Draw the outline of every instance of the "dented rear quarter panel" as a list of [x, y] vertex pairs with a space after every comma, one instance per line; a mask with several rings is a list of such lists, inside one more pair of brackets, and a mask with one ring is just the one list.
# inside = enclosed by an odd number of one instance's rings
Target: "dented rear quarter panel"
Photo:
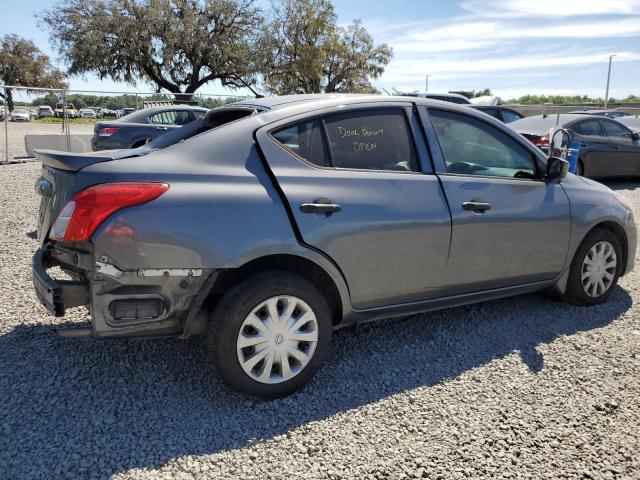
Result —
[[[162, 295], [173, 298], [172, 304], [179, 305], [197, 293], [207, 275], [216, 270], [236, 268], [254, 259], [275, 254], [299, 255], [316, 263], [332, 277], [342, 297], [343, 312], [348, 313], [350, 309], [348, 290], [343, 278], [333, 262], [322, 254], [299, 243], [282, 201], [264, 165], [253, 139], [248, 133], [254, 130], [246, 121], [253, 121], [256, 129], [262, 122], [257, 118], [224, 126], [191, 139], [187, 142], [139, 157], [95, 164], [81, 170], [77, 175], [77, 185], [124, 181], [152, 181], [169, 183], [170, 189], [155, 201], [120, 211], [108, 218], [92, 236], [95, 262], [106, 256], [110, 264], [127, 273], [118, 280], [97, 273], [93, 281], [92, 300], [94, 323], [97, 332], [116, 332], [108, 324], [107, 306], [114, 291], [125, 291], [130, 287], [157, 286], [163, 290]], [[168, 269], [172, 268], [204, 269], [202, 278], [192, 278], [188, 288], [180, 287], [179, 283], [169, 279], [135, 279], [135, 271], [142, 269]], [[179, 312], [167, 312], [168, 323]], [[116, 331], [124, 334], [129, 329], [120, 327]], [[154, 328], [160, 326], [162, 322], [154, 322]]]

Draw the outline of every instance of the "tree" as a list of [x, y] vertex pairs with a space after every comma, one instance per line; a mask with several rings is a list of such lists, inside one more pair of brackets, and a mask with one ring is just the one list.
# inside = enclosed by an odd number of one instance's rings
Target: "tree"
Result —
[[[52, 65], [48, 56], [42, 53], [32, 41], [22, 38], [14, 34], [4, 36], [0, 42], [0, 79], [4, 85], [15, 85], [48, 88], [64, 88], [63, 80], [64, 74]], [[13, 110], [14, 104], [11, 89], [6, 89], [6, 99], [4, 93], [0, 91], [0, 96], [6, 103], [9, 111]]]
[[392, 57], [392, 49], [386, 44], [375, 46], [371, 37], [358, 19], [346, 28], [337, 25], [337, 18], [333, 6], [329, 0], [285, 0], [280, 7], [274, 7], [274, 15], [272, 21], [267, 25], [263, 39], [263, 44], [266, 50], [262, 69], [266, 89], [277, 94], [335, 92], [376, 92], [369, 80], [379, 78]]
[[473, 98], [475, 98], [483, 96], [491, 96], [492, 94], [491, 90], [489, 88], [485, 88], [485, 89], [473, 92]]
[[219, 80], [224, 86], [241, 87], [254, 82], [256, 73], [255, 61], [259, 47], [258, 38], [263, 22], [260, 10], [253, 5], [253, 0], [63, 0], [61, 4], [43, 13], [39, 18], [51, 29], [53, 45], [68, 64], [70, 74], [97, 73], [100, 79], [108, 78], [133, 84], [140, 80], [153, 84], [158, 92], [164, 90], [174, 93], [192, 93], [208, 82]]

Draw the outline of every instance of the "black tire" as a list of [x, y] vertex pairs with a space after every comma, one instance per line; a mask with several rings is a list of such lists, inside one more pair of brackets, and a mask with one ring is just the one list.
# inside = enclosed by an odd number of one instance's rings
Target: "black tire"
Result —
[[[330, 348], [333, 327], [330, 309], [324, 297], [316, 287], [304, 278], [287, 272], [271, 271], [251, 276], [225, 293], [212, 313], [207, 334], [207, 349], [210, 358], [223, 379], [231, 388], [249, 395], [265, 398], [276, 398], [289, 395], [304, 386], [315, 374], [326, 358]], [[241, 327], [246, 317], [262, 302], [272, 297], [285, 295], [294, 296], [304, 301], [313, 310], [318, 328], [318, 339], [310, 361], [292, 379], [272, 384], [262, 383], [249, 376], [243, 369], [238, 358], [236, 344]]]
[[[623, 256], [620, 242], [617, 236], [609, 230], [604, 228], [596, 228], [588, 234], [578, 248], [571, 263], [569, 276], [566, 290], [563, 298], [568, 302], [577, 305], [587, 306], [594, 305], [606, 302], [617, 284], [621, 272]], [[584, 259], [588, 252], [594, 245], [601, 241], [605, 241], [611, 244], [615, 250], [616, 258], [616, 265], [613, 280], [604, 293], [599, 296], [595, 297], [588, 295], [583, 287], [581, 279]]]
[[145, 140], [141, 140], [135, 143], [131, 146], [132, 149], [137, 148], [138, 148], [147, 144], [151, 140], [147, 139], [143, 139]]
[[578, 159], [576, 166], [576, 168], [575, 175], [580, 176], [584, 176], [584, 165], [581, 159]]

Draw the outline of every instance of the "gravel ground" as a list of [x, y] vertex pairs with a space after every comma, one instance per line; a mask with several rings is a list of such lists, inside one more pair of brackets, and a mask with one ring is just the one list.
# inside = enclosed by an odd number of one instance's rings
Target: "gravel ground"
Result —
[[[55, 329], [60, 323], [39, 308], [32, 290], [30, 268], [37, 204], [33, 188], [37, 164], [0, 166], [0, 241], [0, 479], [109, 478], [119, 479], [315, 478], [640, 478], [640, 359], [639, 272], [625, 277], [607, 305], [581, 309], [541, 295], [531, 295], [449, 310], [365, 329], [356, 336], [352, 331], [337, 331], [333, 350], [325, 367], [305, 390], [286, 399], [269, 402], [248, 400], [228, 390], [204, 362], [202, 343], [173, 340], [104, 341], [57, 338]], [[640, 192], [634, 184], [612, 184], [640, 204]], [[64, 321], [86, 322], [84, 310], [75, 308]]]
[[[0, 162], [7, 161], [5, 138], [8, 138], [9, 153], [8, 158], [9, 161], [20, 160], [27, 156], [24, 138], [26, 134], [57, 134], [61, 133], [61, 124], [45, 124], [35, 121], [31, 122], [8, 122], [7, 128], [9, 136], [5, 135], [5, 126], [4, 122], [0, 122]], [[93, 125], [87, 124], [71, 124], [70, 128], [71, 134], [86, 133], [93, 133]]]

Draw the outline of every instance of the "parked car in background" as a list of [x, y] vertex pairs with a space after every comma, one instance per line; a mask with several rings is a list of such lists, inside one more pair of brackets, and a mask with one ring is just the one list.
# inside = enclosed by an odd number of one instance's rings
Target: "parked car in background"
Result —
[[123, 117], [123, 116], [127, 115], [136, 111], [136, 110], [137, 109], [128, 107], [122, 109], [116, 110], [116, 117], [119, 118]]
[[5, 119], [5, 108], [4, 106], [0, 106], [0, 121], [4, 121]]
[[101, 108], [100, 111], [100, 117], [103, 118], [117, 118], [116, 110], [112, 110], [107, 108]]
[[[166, 335], [188, 336], [206, 332], [209, 353], [225, 381], [242, 392], [269, 398], [289, 394], [304, 385], [321, 366], [329, 351], [333, 329], [358, 323], [548, 289], [577, 305], [592, 305], [607, 301], [620, 276], [633, 270], [637, 237], [632, 211], [623, 196], [598, 183], [567, 174], [567, 162], [559, 158], [548, 159], [539, 149], [497, 120], [461, 105], [407, 97], [307, 95], [263, 98], [232, 104], [231, 120], [171, 146], [139, 156], [111, 160], [117, 152], [75, 153], [38, 151], [43, 173], [35, 185], [42, 196], [37, 235], [39, 246], [32, 261], [35, 291], [41, 303], [59, 317], [69, 307], [89, 305], [92, 325], [62, 332], [66, 336], [120, 337]], [[60, 266], [74, 281], [51, 278], [46, 269]]]
[[31, 116], [28, 110], [24, 109], [14, 109], [11, 113], [10, 117], [10, 121], [15, 122], [27, 122], [31, 121]]
[[97, 118], [96, 112], [93, 109], [89, 108], [83, 108], [85, 109], [80, 109], [78, 113], [80, 118]]
[[179, 128], [197, 119], [202, 119], [208, 110], [200, 107], [180, 106], [172, 106], [154, 107], [136, 111], [113, 121], [107, 122], [100, 121], [96, 123], [92, 140], [92, 147], [93, 151], [129, 148], [135, 148], [141, 146], [173, 129]]
[[465, 96], [459, 94], [449, 93], [413, 92], [403, 92], [398, 95], [420, 98], [425, 98], [438, 100], [445, 101], [452, 103], [461, 104], [472, 104]]
[[[75, 107], [73, 103], [67, 103], [66, 108], [66, 112], [67, 118], [77, 118], [79, 115], [78, 111]], [[56, 117], [61, 118], [64, 116], [65, 110], [63, 103], [58, 103], [54, 109], [54, 113]]]
[[605, 177], [640, 177], [640, 135], [619, 122], [615, 120], [601, 116], [586, 114], [562, 114], [558, 115], [540, 115], [529, 117], [510, 123], [509, 127], [522, 134], [537, 146], [545, 150], [549, 147], [549, 133], [552, 128], [567, 128], [574, 132], [576, 141], [580, 144], [579, 156], [576, 171], [577, 175], [596, 178]]
[[604, 116], [610, 118], [616, 119], [630, 115], [629, 113], [620, 110], [614, 109], [610, 109], [606, 110], [602, 109], [587, 109], [583, 110], [578, 110], [568, 113], [575, 114], [586, 114], [591, 115]]
[[37, 113], [37, 117], [39, 118], [52, 117], [54, 116], [54, 112], [53, 110], [50, 106], [46, 105], [40, 105], [38, 108]]
[[493, 106], [483, 105], [472, 105], [471, 108], [481, 111], [490, 115], [496, 118], [504, 123], [510, 123], [521, 119], [525, 117], [515, 110], [511, 108], [498, 105]]

